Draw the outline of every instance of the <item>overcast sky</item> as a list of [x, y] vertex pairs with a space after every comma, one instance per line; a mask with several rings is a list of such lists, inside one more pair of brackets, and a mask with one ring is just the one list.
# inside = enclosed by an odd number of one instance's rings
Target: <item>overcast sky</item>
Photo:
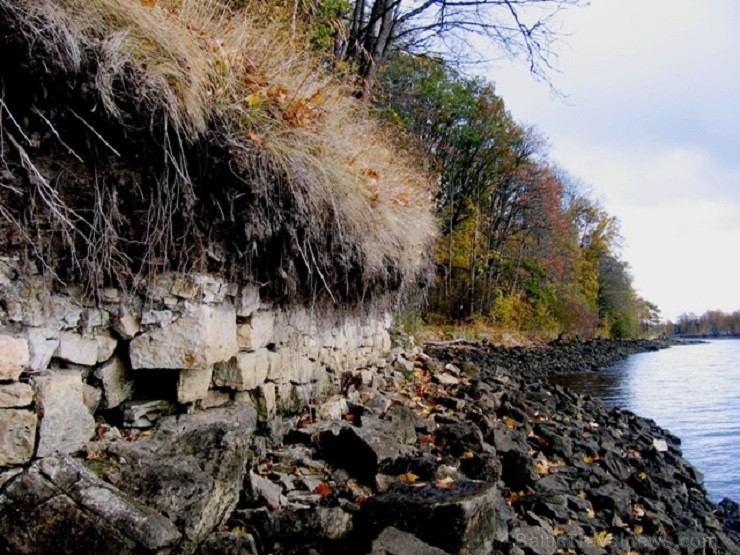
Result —
[[571, 34], [558, 49], [560, 74], [553, 75], [555, 85], [570, 96], [565, 103], [552, 98], [546, 85], [534, 82], [522, 64], [504, 64], [488, 73], [517, 121], [534, 124], [550, 139], [554, 161], [592, 186], [595, 197], [601, 200], [608, 212], [621, 220], [625, 246], [622, 255], [631, 265], [638, 293], [660, 306], [663, 317], [673, 319], [683, 312], [700, 312], [717, 308], [727, 311], [740, 310], [740, 0], [592, 0], [590, 6], [568, 10], [563, 17], [564, 30]]

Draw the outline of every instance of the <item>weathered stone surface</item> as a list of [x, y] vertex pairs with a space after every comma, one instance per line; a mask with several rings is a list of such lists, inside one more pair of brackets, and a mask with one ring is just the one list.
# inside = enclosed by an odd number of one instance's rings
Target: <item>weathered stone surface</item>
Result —
[[259, 287], [254, 285], [245, 285], [240, 290], [236, 300], [236, 312], [238, 317], [249, 317], [260, 308], [260, 300]]
[[54, 357], [76, 364], [94, 366], [98, 361], [98, 343], [94, 338], [88, 337], [84, 337], [76, 333], [70, 332], [61, 332], [59, 335], [59, 345]]
[[37, 410], [40, 420], [37, 456], [46, 457], [57, 451], [64, 453], [69, 453], [79, 449], [94, 435], [95, 423], [83, 400], [83, 386], [79, 370], [53, 370], [34, 377]]
[[114, 408], [118, 406], [123, 402], [131, 398], [133, 393], [134, 383], [133, 379], [128, 374], [124, 364], [120, 358], [115, 357], [95, 371], [95, 376], [102, 384], [104, 395], [105, 408]]
[[32, 411], [13, 409], [0, 409], [0, 467], [23, 464], [27, 463], [32, 458], [36, 439], [37, 417]]
[[33, 388], [27, 384], [19, 382], [15, 382], [7, 384], [0, 384], [0, 408], [16, 408], [27, 407], [33, 402], [34, 394]]
[[207, 368], [218, 362], [225, 361], [236, 355], [238, 349], [236, 339], [236, 317], [233, 305], [226, 303], [215, 306], [199, 305], [192, 307], [187, 314], [170, 325], [140, 335], [133, 339], [130, 345], [131, 364], [134, 369], [150, 368], [181, 369], [199, 369]]
[[58, 332], [50, 329], [42, 329], [30, 329], [28, 332], [28, 339], [30, 355], [30, 360], [28, 366], [29, 370], [37, 373], [47, 369], [52, 358], [59, 346]]
[[248, 323], [238, 325], [238, 344], [240, 349], [258, 349], [264, 347], [273, 342], [275, 319], [275, 314], [271, 311], [263, 311], [259, 310], [252, 313]]
[[194, 555], [260, 555], [254, 538], [251, 534], [227, 532], [212, 532], [198, 548]]
[[178, 377], [177, 390], [178, 403], [189, 403], [204, 399], [207, 397], [209, 386], [210, 386], [213, 373], [213, 366], [205, 368], [196, 368], [181, 370]]
[[236, 505], [243, 482], [249, 457], [249, 439], [256, 426], [256, 413], [251, 405], [239, 404], [229, 407], [209, 410], [182, 416], [163, 418], [152, 436], [134, 443], [115, 441], [108, 446], [108, 451], [116, 455], [113, 459], [124, 459], [126, 464], [116, 463], [110, 474], [123, 490], [169, 518], [185, 535], [185, 552], [199, 543], [216, 527], [222, 524]]
[[102, 391], [98, 388], [85, 383], [83, 386], [83, 401], [87, 409], [90, 414], [95, 414], [102, 400]]
[[97, 344], [97, 363], [101, 363], [109, 360], [113, 355], [117, 346], [118, 341], [106, 333], [97, 335], [94, 337]]
[[119, 308], [118, 312], [112, 316], [111, 321], [112, 326], [116, 333], [124, 340], [131, 340], [140, 332], [141, 328], [139, 321], [128, 306], [122, 304]]
[[0, 334], [0, 380], [10, 380], [17, 381], [21, 374], [28, 366], [30, 359], [28, 344], [27, 340], [18, 338], [8, 335]]
[[495, 486], [481, 482], [462, 481], [453, 483], [449, 489], [438, 489], [432, 484], [421, 487], [396, 482], [386, 491], [366, 501], [363, 505], [363, 512], [371, 529], [382, 530], [390, 525], [410, 533], [427, 543], [451, 553], [489, 554], [492, 549], [495, 532]]
[[216, 386], [227, 387], [240, 391], [252, 390], [263, 384], [267, 378], [270, 361], [268, 349], [260, 349], [254, 352], [240, 353], [227, 362], [219, 363], [215, 367], [213, 379]]
[[166, 400], [152, 400], [148, 401], [142, 400], [124, 401], [119, 407], [124, 427], [132, 428], [145, 429], [153, 427], [159, 418], [172, 412], [173, 408], [170, 402]]
[[0, 536], [13, 553], [153, 553], [173, 546], [181, 536], [175, 526], [160, 514], [137, 502], [95, 476], [77, 461], [66, 456], [55, 456], [40, 461], [10, 483], [0, 498]]
[[447, 552], [425, 543], [409, 533], [400, 530], [394, 527], [387, 527], [373, 542], [371, 555], [449, 555]]
[[204, 409], [219, 407], [223, 406], [229, 403], [231, 399], [230, 392], [211, 389], [209, 389], [205, 398], [201, 400], [200, 407]]
[[526, 553], [531, 553], [535, 555], [554, 555], [558, 547], [556, 538], [549, 532], [542, 527], [538, 526], [521, 526], [512, 532], [511, 536], [518, 546], [525, 550]]

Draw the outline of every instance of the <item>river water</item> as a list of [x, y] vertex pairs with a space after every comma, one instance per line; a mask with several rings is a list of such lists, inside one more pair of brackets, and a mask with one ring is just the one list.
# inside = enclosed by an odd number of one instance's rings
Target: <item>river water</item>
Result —
[[652, 418], [661, 426], [681, 438], [684, 457], [704, 474], [704, 484], [711, 499], [718, 502], [724, 496], [740, 502], [740, 339], [709, 340], [703, 344], [678, 346], [658, 351], [633, 355], [601, 371], [553, 377], [551, 382], [566, 385], [577, 392], [599, 397], [610, 407], [619, 406], [630, 410], [641, 416]]

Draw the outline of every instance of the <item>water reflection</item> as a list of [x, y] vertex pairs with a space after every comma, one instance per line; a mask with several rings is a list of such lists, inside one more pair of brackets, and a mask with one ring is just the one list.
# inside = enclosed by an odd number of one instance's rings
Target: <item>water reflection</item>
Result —
[[610, 407], [620, 406], [652, 419], [681, 438], [684, 455], [705, 474], [705, 486], [714, 501], [726, 495], [740, 501], [740, 472], [736, 463], [740, 453], [740, 340], [716, 340], [706, 344], [682, 346], [656, 352], [638, 354], [599, 372], [591, 372], [551, 378], [553, 382], [567, 386], [579, 392], [599, 397]]

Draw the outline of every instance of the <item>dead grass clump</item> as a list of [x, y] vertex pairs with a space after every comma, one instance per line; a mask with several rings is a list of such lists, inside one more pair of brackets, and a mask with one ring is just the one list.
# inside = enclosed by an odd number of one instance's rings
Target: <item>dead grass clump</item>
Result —
[[[410, 156], [395, 145], [390, 131], [369, 118], [348, 87], [323, 69], [292, 24], [290, 12], [283, 13], [276, 3], [213, 0], [0, 0], [0, 23], [5, 39], [26, 44], [28, 53], [42, 51], [47, 59], [23, 69], [28, 77], [51, 80], [49, 67], [75, 81], [80, 90], [92, 89], [92, 103], [78, 118], [104, 147], [94, 155], [62, 144], [96, 181], [93, 195], [52, 195], [54, 202], [39, 205], [76, 215], [59, 221], [77, 250], [102, 245], [120, 251], [118, 268], [129, 263], [132, 273], [166, 269], [173, 243], [195, 238], [201, 253], [191, 246], [181, 251], [194, 258], [223, 249], [233, 259], [261, 261], [245, 252], [274, 257], [276, 268], [297, 267], [295, 280], [315, 293], [318, 285], [330, 298], [362, 295], [373, 290], [401, 289], [425, 273], [429, 247], [435, 232], [430, 184]], [[80, 203], [80, 198], [106, 199], [100, 206], [118, 202], [101, 178], [101, 163], [119, 158], [138, 165], [141, 155], [125, 152], [126, 141], [159, 149], [162, 161], [152, 179], [152, 165], [138, 168], [137, 199], [148, 199], [146, 230], [139, 235], [121, 232], [110, 212]], [[53, 92], [50, 99], [33, 101], [40, 106], [5, 107], [2, 132], [19, 146], [15, 150], [27, 174], [26, 187], [33, 187], [33, 175], [38, 172], [46, 187], [54, 187], [55, 175], [44, 175], [21, 124], [9, 125], [13, 112], [36, 109], [61, 143], [65, 106], [54, 106]], [[111, 255], [102, 254], [88, 269], [103, 281], [111, 279]], [[228, 159], [212, 163], [222, 169], [216, 174], [198, 156], [216, 149]], [[111, 124], [87, 124], [101, 106]], [[23, 227], [19, 214], [0, 214], [15, 227]], [[212, 178], [228, 181], [214, 188], [204, 185]], [[148, 244], [144, 254], [125, 245]], [[221, 224], [232, 231], [221, 235], [212, 230]], [[6, 89], [18, 85], [1, 74]], [[274, 254], [276, 238], [281, 238], [280, 253]], [[209, 215], [198, 207], [219, 207]], [[189, 222], [195, 216], [213, 221]], [[23, 229], [31, 237], [39, 230]]]

